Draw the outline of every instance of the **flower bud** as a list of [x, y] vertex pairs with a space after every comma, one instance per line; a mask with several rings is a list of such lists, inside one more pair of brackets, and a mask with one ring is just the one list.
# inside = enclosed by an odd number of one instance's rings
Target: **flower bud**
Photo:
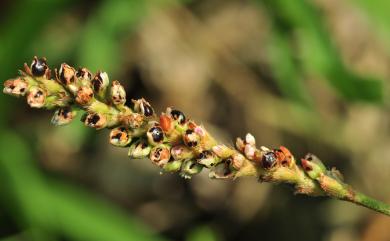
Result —
[[27, 102], [31, 107], [36, 108], [40, 108], [44, 107], [46, 99], [46, 94], [44, 90], [40, 88], [36, 87], [32, 88], [31, 88], [27, 97]]
[[15, 78], [17, 79], [8, 80], [4, 82], [4, 86], [3, 93], [8, 94], [15, 96], [23, 96], [26, 94], [28, 87], [28, 85], [26, 81], [25, 81], [21, 78]]
[[148, 156], [151, 151], [151, 146], [149, 146], [145, 139], [140, 139], [138, 140], [132, 144], [131, 145], [129, 149], [128, 156], [132, 158], [144, 158]]
[[112, 82], [111, 91], [111, 100], [114, 105], [118, 105], [120, 106], [125, 104], [126, 100], [126, 93], [124, 87], [119, 83], [120, 82], [115, 80], [115, 81]]
[[241, 151], [239, 152], [243, 152], [245, 151], [245, 147], [246, 145], [244, 141], [242, 140], [244, 139], [238, 138], [236, 140], [236, 146], [237, 150]]
[[254, 146], [256, 145], [255, 137], [251, 134], [249, 133], [248, 132], [245, 138], [246, 145], [247, 144]]
[[75, 76], [76, 72], [74, 68], [65, 63], [62, 63], [58, 73], [58, 77], [57, 77], [61, 84], [69, 86], [68, 85], [76, 83], [75, 82]]
[[205, 150], [200, 153], [197, 160], [198, 163], [203, 165], [207, 167], [208, 168], [210, 168], [214, 166], [220, 162], [221, 160], [216, 154], [209, 150]]
[[76, 102], [81, 105], [86, 105], [90, 104], [93, 99], [93, 91], [91, 87], [87, 86], [83, 86], [77, 91], [76, 98]]
[[180, 170], [182, 164], [182, 160], [171, 160], [163, 166], [163, 170], [167, 172], [176, 172]]
[[103, 114], [97, 113], [88, 113], [83, 119], [85, 125], [96, 129], [101, 129], [106, 127], [107, 125], [107, 119]]
[[305, 157], [301, 159], [301, 163], [303, 168], [310, 178], [315, 179], [319, 178], [322, 174], [326, 172], [326, 168], [324, 164], [314, 155], [309, 153]]
[[193, 148], [197, 147], [200, 143], [201, 139], [199, 135], [191, 129], [187, 129], [183, 136], [183, 140], [185, 144], [189, 147]]
[[170, 154], [170, 149], [168, 146], [162, 145], [157, 146], [153, 147], [150, 153], [150, 158], [154, 164], [155, 164], [160, 167], [162, 167], [166, 164], [167, 164], [170, 159], [171, 155]]
[[213, 147], [212, 146], [212, 151], [219, 157], [223, 159], [226, 158], [227, 158], [234, 154], [235, 151], [232, 149], [226, 146], [227, 145], [219, 144], [221, 145], [217, 145]]
[[181, 144], [173, 147], [172, 147], [171, 151], [171, 155], [173, 159], [178, 160], [190, 159], [194, 157], [194, 154], [192, 150], [186, 146]]
[[147, 131], [147, 135], [148, 141], [151, 145], [156, 145], [163, 142], [164, 138], [164, 134], [162, 128], [158, 126], [153, 126]]
[[201, 172], [203, 167], [194, 160], [190, 159], [186, 159], [182, 164], [180, 174], [183, 177], [187, 179], [190, 179], [192, 175], [193, 175], [197, 174]]
[[152, 107], [149, 102], [148, 102], [143, 98], [135, 100], [132, 100], [133, 104], [134, 102], [134, 111], [138, 112], [147, 117], [150, 117], [154, 115], [154, 111]]
[[245, 158], [242, 154], [236, 153], [232, 155], [231, 162], [232, 167], [236, 170], [240, 170], [244, 163], [245, 159]]
[[38, 58], [35, 56], [30, 67], [32, 75], [36, 77], [41, 77], [45, 75], [49, 75], [50, 70], [47, 64], [46, 58]]
[[132, 140], [132, 137], [130, 131], [124, 127], [118, 127], [113, 129], [112, 129], [110, 133], [110, 143], [115, 146], [122, 147], [129, 145]]
[[79, 68], [76, 73], [76, 77], [79, 79], [88, 81], [92, 81], [92, 73], [86, 68]]
[[77, 111], [74, 110], [72, 111], [71, 107], [62, 107], [64, 108], [57, 109], [54, 114], [51, 120], [51, 122], [53, 125], [60, 126], [68, 124], [72, 121], [77, 114]]
[[108, 73], [99, 71], [94, 77], [91, 82], [94, 91], [100, 98], [104, 98], [106, 93], [106, 90], [109, 84], [109, 79], [107, 74]]

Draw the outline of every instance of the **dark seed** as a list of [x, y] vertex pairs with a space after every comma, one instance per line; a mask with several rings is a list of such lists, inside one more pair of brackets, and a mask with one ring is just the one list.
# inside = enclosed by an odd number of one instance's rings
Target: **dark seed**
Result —
[[144, 104], [143, 109], [144, 107], [144, 113], [142, 113], [146, 116], [152, 116], [154, 112], [152, 108], [149, 104], [145, 103]]
[[93, 125], [98, 124], [96, 123], [100, 120], [100, 116], [96, 114], [92, 115], [88, 120], [89, 125], [90, 124], [95, 124]]
[[34, 76], [43, 76], [45, 73], [48, 67], [45, 59], [41, 58], [39, 59], [34, 59], [33, 62], [31, 71]]
[[268, 152], [264, 154], [262, 158], [262, 167], [266, 169], [270, 168], [275, 164], [277, 159], [275, 154], [272, 152]]
[[178, 121], [180, 124], [184, 124], [186, 120], [186, 117], [185, 116], [181, 111], [177, 110], [171, 110], [171, 115], [173, 119]]
[[159, 127], [152, 127], [149, 131], [152, 135], [153, 141], [157, 142], [161, 142], [163, 140], [164, 136], [162, 129]]

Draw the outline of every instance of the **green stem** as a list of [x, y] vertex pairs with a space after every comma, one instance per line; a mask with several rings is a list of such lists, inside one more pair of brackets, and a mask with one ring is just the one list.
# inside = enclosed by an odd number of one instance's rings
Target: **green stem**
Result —
[[353, 200], [347, 200], [359, 205], [360, 205], [370, 209], [384, 214], [388, 216], [390, 216], [390, 205], [387, 204], [383, 202], [377, 200], [365, 195], [365, 194], [358, 192], [356, 192]]

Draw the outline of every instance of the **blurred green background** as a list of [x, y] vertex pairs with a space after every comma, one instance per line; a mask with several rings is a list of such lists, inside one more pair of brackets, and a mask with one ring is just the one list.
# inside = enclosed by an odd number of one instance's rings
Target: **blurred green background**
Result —
[[[146, 97], [159, 112], [174, 105], [205, 126], [221, 140], [232, 145], [234, 137], [253, 132], [260, 144], [271, 147], [287, 146], [299, 157], [308, 152], [316, 153], [330, 166], [337, 166], [345, 175], [347, 182], [375, 198], [390, 202], [390, 104], [389, 100], [390, 60], [390, 19], [387, 14], [390, 4], [387, 0], [243, 0], [189, 0], [121, 1], [9, 0], [0, 2], [0, 79], [14, 78], [24, 62], [30, 62], [34, 55], [47, 57], [51, 67], [57, 67], [63, 62], [76, 66], [84, 66], [93, 71], [106, 70], [112, 79], [119, 79], [126, 87], [130, 98]], [[326, 241], [343, 240], [390, 240], [390, 219], [366, 209], [339, 201], [294, 195], [289, 187], [259, 183], [254, 178], [232, 181], [212, 181], [203, 173], [188, 181], [173, 175], [160, 175], [158, 169], [147, 161], [127, 159], [127, 150], [108, 146], [107, 131], [96, 131], [86, 128], [78, 120], [66, 127], [56, 128], [50, 125], [51, 112], [30, 109], [24, 100], [0, 94], [0, 240], [14, 241], [19, 240], [53, 241], [58, 240], [103, 240], [151, 240], [225, 241], [236, 240], [322, 240]]]

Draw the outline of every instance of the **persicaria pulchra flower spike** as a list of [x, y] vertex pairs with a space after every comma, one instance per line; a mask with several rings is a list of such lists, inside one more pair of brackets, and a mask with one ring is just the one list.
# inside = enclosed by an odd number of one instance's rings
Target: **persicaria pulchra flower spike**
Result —
[[64, 63], [55, 74], [55, 79], [51, 79], [52, 74], [45, 58], [34, 57], [30, 67], [26, 64], [18, 77], [4, 82], [3, 93], [15, 96], [25, 96], [29, 105], [36, 108], [56, 109], [51, 122], [56, 125], [66, 125], [76, 117], [76, 109], [84, 111], [82, 121], [88, 126], [96, 129], [111, 128], [109, 142], [117, 147], [129, 147], [128, 155], [132, 158], [148, 158], [164, 172], [177, 172], [185, 178], [190, 178], [205, 169], [210, 169], [209, 176], [213, 178], [224, 179], [228, 178], [233, 179], [245, 176], [254, 176], [263, 181], [292, 184], [296, 193], [304, 194], [312, 196], [327, 196], [352, 202], [386, 214], [390, 216], [390, 206], [356, 191], [350, 186], [344, 183], [341, 173], [334, 168], [329, 171], [316, 156], [309, 154], [298, 163], [287, 148], [282, 146], [276, 149], [270, 149], [263, 146], [257, 147], [255, 137], [248, 133], [244, 139], [237, 138], [234, 148], [217, 142], [206, 130], [202, 125], [198, 125], [181, 111], [171, 107], [167, 108], [166, 112], [158, 116], [148, 101], [144, 99], [133, 100], [133, 107], [126, 106], [126, 92], [122, 85], [117, 81], [110, 82], [107, 73], [100, 71], [92, 78], [91, 72], [87, 69], [82, 67], [76, 71], [74, 67]]

